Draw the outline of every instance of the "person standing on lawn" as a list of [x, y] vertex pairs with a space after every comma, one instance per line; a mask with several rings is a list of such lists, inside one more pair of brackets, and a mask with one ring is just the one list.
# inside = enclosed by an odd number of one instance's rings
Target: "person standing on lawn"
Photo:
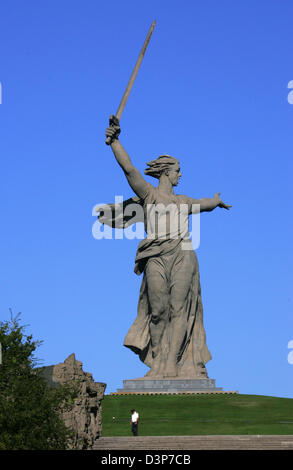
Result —
[[131, 414], [131, 419], [130, 424], [131, 422], [131, 428], [133, 436], [137, 436], [138, 434], [138, 424], [139, 414], [135, 411], [137, 410], [133, 409], [131, 410], [132, 416]]

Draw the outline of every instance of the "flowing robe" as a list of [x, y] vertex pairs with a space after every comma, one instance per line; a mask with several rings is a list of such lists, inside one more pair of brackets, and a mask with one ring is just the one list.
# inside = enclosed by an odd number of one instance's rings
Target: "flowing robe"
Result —
[[[150, 327], [151, 315], [148, 291], [147, 272], [148, 263], [155, 263], [156, 272], [165, 280], [170, 297], [172, 288], [176, 282], [183, 281], [188, 283], [187, 295], [182, 299], [184, 306], [184, 321], [186, 329], [177, 359], [178, 378], [184, 378], [207, 377], [205, 364], [212, 358], [206, 344], [206, 337], [203, 322], [203, 312], [200, 283], [198, 261], [189, 239], [188, 226], [188, 217], [192, 209], [192, 200], [185, 195], [168, 195], [159, 191], [159, 189], [148, 183], [148, 191], [145, 198], [133, 198], [123, 202], [116, 213], [116, 217], [99, 217], [100, 222], [116, 227], [122, 228], [136, 222], [141, 221], [141, 218], [124, 218], [123, 213], [128, 204], [138, 203], [143, 209], [143, 219], [148, 236], [139, 243], [136, 255], [134, 272], [139, 275], [143, 274], [139, 297], [136, 319], [125, 337], [124, 345], [140, 356], [141, 361], [152, 369], [153, 361]], [[156, 373], [158, 377], [162, 377], [169, 352], [172, 321], [170, 303], [167, 298], [166, 324], [161, 338], [159, 356], [160, 366]], [[162, 238], [156, 230], [154, 217], [150, 217], [149, 209], [159, 207], [157, 205], [174, 207], [175, 211], [166, 222], [166, 233]], [[172, 225], [172, 221], [177, 218], [179, 224]], [[110, 208], [115, 209], [114, 204]], [[166, 217], [166, 212], [162, 215]], [[160, 221], [156, 220], [160, 226]]]

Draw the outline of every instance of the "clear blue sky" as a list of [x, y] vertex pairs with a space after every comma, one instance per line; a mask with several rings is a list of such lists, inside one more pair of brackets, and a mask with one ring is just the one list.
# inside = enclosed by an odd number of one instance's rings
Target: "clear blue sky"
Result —
[[206, 366], [217, 386], [243, 393], [293, 397], [293, 366], [288, 363], [288, 342], [293, 339], [292, 316], [292, 158], [293, 106], [288, 103], [288, 84], [292, 79], [293, 5], [291, 0], [263, 0], [137, 1], [52, 0], [48, 2], [11, 0], [0, 4], [0, 81], [2, 85], [2, 103], [0, 107], [0, 147], [1, 161], [0, 184], [1, 239], [0, 250], [0, 315], [2, 320], [9, 319], [9, 308], [22, 314], [22, 322], [30, 325], [26, 331], [44, 342], [37, 353], [45, 365], [60, 363], [73, 351], [96, 381], [107, 382], [107, 393], [122, 387], [122, 380], [143, 376], [148, 370], [131, 351], [123, 347], [123, 340], [136, 315], [138, 295], [141, 279], [132, 272], [138, 240], [95, 240], [92, 235], [92, 209], [95, 204], [114, 201], [114, 195], [132, 196], [131, 191], [109, 148], [104, 143], [104, 132], [109, 115], [115, 112], [149, 27], [156, 17], [157, 25], [121, 121], [121, 140], [136, 166], [143, 172], [146, 162], [163, 153], [171, 154], [181, 160], [182, 178], [176, 192], [193, 197], [210, 197], [216, 192], [233, 207], [230, 212], [219, 210], [201, 216], [201, 243], [198, 250], [207, 342], [213, 358]]

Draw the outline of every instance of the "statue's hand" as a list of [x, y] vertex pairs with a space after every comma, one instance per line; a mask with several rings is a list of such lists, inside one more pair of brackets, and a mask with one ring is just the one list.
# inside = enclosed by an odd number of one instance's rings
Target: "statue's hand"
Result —
[[220, 193], [216, 193], [214, 196], [215, 199], [217, 203], [217, 207], [224, 208], [228, 210], [232, 207], [232, 205], [228, 205], [223, 202], [220, 198]]
[[115, 140], [117, 140], [119, 135], [121, 131], [119, 123], [119, 120], [113, 115], [111, 115], [109, 119], [109, 125], [107, 129], [106, 130], [106, 138], [107, 136], [106, 142], [108, 145], [112, 143]]

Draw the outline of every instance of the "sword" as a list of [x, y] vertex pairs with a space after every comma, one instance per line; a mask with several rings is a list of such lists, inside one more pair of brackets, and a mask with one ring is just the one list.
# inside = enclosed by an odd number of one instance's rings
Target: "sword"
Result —
[[[133, 71], [120, 103], [115, 116], [111, 116], [109, 121], [110, 127], [118, 123], [121, 117], [127, 101], [131, 90], [133, 86], [136, 77], [147, 47], [154, 29], [156, 24], [156, 19], [152, 24], [147, 35]], [[107, 137], [106, 142], [107, 146], [111, 144], [111, 138]]]

